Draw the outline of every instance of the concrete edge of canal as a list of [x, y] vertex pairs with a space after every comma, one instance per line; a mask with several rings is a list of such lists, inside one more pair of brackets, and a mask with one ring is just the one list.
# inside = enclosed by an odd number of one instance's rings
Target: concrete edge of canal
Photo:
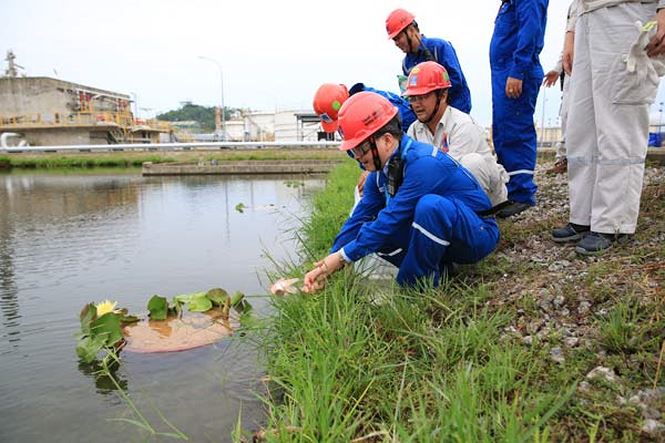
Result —
[[[142, 166], [142, 176], [179, 175], [221, 175], [244, 174], [299, 174], [326, 173], [344, 160], [325, 160], [306, 159], [302, 160], [269, 160], [211, 161], [193, 163], [159, 163], [145, 162]], [[661, 165], [665, 165], [665, 149], [649, 148], [647, 152], [647, 161], [655, 162]], [[553, 157], [555, 153], [555, 148], [542, 148], [538, 150], [539, 159]]]
[[269, 160], [211, 161], [192, 163], [159, 163], [145, 162], [142, 166], [142, 176], [181, 175], [219, 175], [252, 174], [300, 174], [327, 173], [343, 160], [319, 160], [309, 159], [307, 160]]

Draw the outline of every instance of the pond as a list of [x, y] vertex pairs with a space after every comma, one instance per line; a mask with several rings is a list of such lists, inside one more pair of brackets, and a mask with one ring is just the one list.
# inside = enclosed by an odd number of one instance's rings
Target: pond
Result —
[[[225, 177], [217, 176], [144, 178], [136, 173], [12, 173], [0, 175], [0, 413], [0, 441], [145, 441], [147, 434], [134, 424], [115, 419], [136, 417], [108, 379], [97, 377], [85, 366], [79, 364], [75, 351], [79, 312], [86, 303], [111, 298], [133, 313], [145, 313], [148, 299], [155, 293], [167, 297], [217, 287], [245, 293], [259, 315], [270, 313], [265, 270], [271, 267], [269, 257], [279, 261], [297, 258], [294, 230], [300, 226], [299, 219], [307, 215], [311, 193], [325, 185], [322, 177]], [[230, 337], [210, 346], [182, 352], [154, 354], [122, 353], [122, 364], [115, 376], [141, 412], [158, 431], [171, 432], [164, 418], [194, 441], [228, 441], [240, 414], [244, 429], [256, 429], [263, 422], [263, 409], [255, 393], [261, 392], [261, 368], [258, 353], [251, 341]]]

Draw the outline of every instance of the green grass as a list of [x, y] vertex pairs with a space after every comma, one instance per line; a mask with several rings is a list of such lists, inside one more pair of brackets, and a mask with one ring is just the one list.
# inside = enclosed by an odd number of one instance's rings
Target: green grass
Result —
[[116, 156], [107, 154], [103, 155], [68, 155], [46, 154], [42, 156], [0, 156], [0, 164], [4, 164], [11, 168], [29, 169], [80, 168], [102, 168], [117, 167], [121, 168], [134, 167], [139, 167], [145, 162], [175, 162], [173, 158], [165, 157], [157, 155], [146, 155], [135, 157]]
[[[577, 441], [642, 441], [641, 427], [643, 418], [637, 407], [617, 402], [617, 396], [629, 396], [637, 390], [664, 384], [658, 354], [665, 335], [663, 300], [652, 288], [663, 282], [662, 261], [655, 260], [664, 247], [657, 242], [646, 246], [617, 248], [606, 260], [586, 262], [586, 273], [559, 283], [548, 278], [542, 267], [532, 263], [510, 263], [498, 253], [474, 267], [464, 268], [460, 276], [439, 289], [425, 285], [413, 291], [371, 282], [348, 268], [332, 277], [324, 291], [313, 296], [299, 295], [274, 299], [275, 315], [269, 321], [263, 342], [270, 385], [265, 400], [269, 416], [260, 440], [283, 442], [394, 441], [518, 442]], [[301, 230], [308, 263], [279, 269], [284, 273], [300, 276], [314, 260], [325, 255], [341, 223], [348, 216], [358, 169], [348, 161], [330, 173], [327, 188], [315, 197], [313, 214]], [[537, 301], [543, 286], [564, 297], [571, 312], [564, 320], [586, 340], [580, 346], [568, 348], [561, 345], [565, 337], [558, 331], [540, 337], [534, 333], [531, 345], [524, 345], [521, 330], [533, 322], [550, 322]], [[559, 223], [559, 219], [544, 219], [523, 226], [504, 223], [504, 248], [523, 248], [533, 236]], [[664, 220], [661, 186], [645, 189], [643, 216]], [[618, 384], [589, 381], [590, 389], [579, 388], [586, 375], [597, 366], [611, 367], [621, 380]], [[592, 302], [592, 310], [584, 316], [575, 314], [579, 295]], [[552, 347], [563, 347], [566, 360], [558, 363], [549, 358]], [[640, 240], [662, 232], [662, 223], [644, 228]], [[524, 287], [519, 296], [509, 297], [511, 288], [518, 283]], [[242, 439], [238, 429], [233, 438]]]
[[232, 161], [247, 160], [259, 161], [266, 160], [339, 160], [343, 158], [337, 150], [333, 148], [303, 149], [285, 149], [226, 150], [214, 151], [171, 151], [167, 153], [125, 152], [97, 152], [72, 154], [66, 153], [20, 153], [5, 155], [0, 155], [0, 169], [15, 168], [23, 169], [46, 168], [87, 168], [110, 167], [140, 167], [143, 162], [161, 163], [166, 162], [196, 162], [202, 160]]

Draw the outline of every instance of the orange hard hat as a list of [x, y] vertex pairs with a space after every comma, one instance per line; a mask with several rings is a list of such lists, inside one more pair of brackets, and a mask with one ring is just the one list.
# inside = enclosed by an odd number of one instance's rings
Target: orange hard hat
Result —
[[349, 93], [345, 85], [339, 84], [326, 83], [319, 87], [314, 97], [313, 105], [314, 111], [320, 116], [322, 126], [325, 132], [331, 133], [336, 131], [337, 125], [338, 113], [343, 104], [349, 97]]
[[413, 22], [416, 16], [405, 10], [400, 8], [393, 11], [389, 14], [386, 20], [386, 30], [388, 34], [388, 38], [392, 39], [396, 36], [405, 28]]
[[339, 130], [344, 140], [338, 149], [347, 151], [356, 147], [386, 124], [398, 113], [398, 109], [382, 96], [373, 92], [364, 91], [351, 96], [343, 105], [339, 113]]
[[433, 61], [427, 61], [419, 64], [412, 68], [408, 76], [406, 89], [404, 94], [407, 96], [413, 96], [424, 95], [434, 90], [450, 88], [452, 85], [447, 72], [443, 66]]

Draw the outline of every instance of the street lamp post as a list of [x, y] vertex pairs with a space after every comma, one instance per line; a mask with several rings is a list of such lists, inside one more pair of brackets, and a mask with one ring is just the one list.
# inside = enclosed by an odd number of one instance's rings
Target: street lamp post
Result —
[[221, 104], [221, 112], [222, 134], [222, 140], [226, 141], [226, 122], [225, 118], [224, 95], [224, 91], [223, 70], [221, 64], [216, 60], [212, 58], [204, 56], [200, 56], [197, 58], [209, 61], [213, 63], [218, 67], [220, 75]]

